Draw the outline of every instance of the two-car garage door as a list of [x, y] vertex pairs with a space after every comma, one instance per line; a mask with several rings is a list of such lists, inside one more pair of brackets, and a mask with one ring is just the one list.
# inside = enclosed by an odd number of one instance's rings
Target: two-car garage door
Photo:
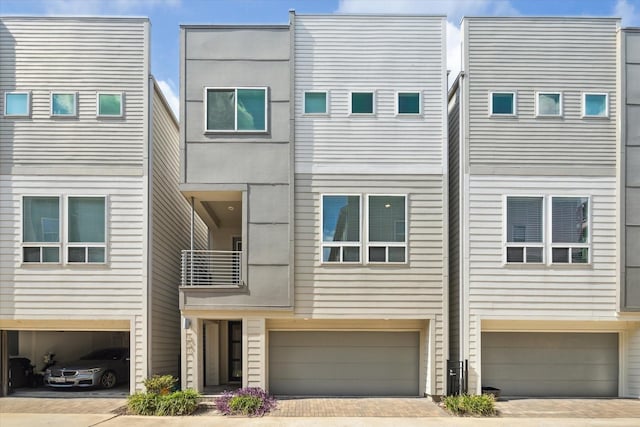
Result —
[[372, 332], [350, 331], [271, 331], [269, 337], [269, 380], [271, 393], [289, 395], [396, 396], [417, 396], [419, 392], [419, 332]]
[[618, 333], [612, 333], [485, 332], [482, 336], [482, 386], [500, 388], [504, 396], [587, 397], [618, 397]]

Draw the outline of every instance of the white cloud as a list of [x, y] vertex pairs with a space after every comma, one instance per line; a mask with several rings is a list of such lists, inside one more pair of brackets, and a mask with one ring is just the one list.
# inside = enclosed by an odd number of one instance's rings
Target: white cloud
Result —
[[50, 15], [103, 15], [107, 14], [116, 15], [124, 15], [132, 13], [143, 13], [148, 10], [159, 7], [179, 7], [182, 0], [47, 0], [45, 4], [46, 13]]
[[630, 4], [628, 0], [618, 0], [615, 6], [613, 16], [622, 18], [622, 22], [623, 26], [636, 26], [640, 25], [640, 11], [636, 10], [635, 4]]
[[337, 12], [342, 13], [387, 13], [447, 15], [447, 68], [451, 71], [449, 80], [451, 84], [461, 69], [460, 21], [463, 16], [492, 15], [511, 16], [519, 14], [509, 0], [382, 0], [340, 0]]
[[177, 118], [179, 116], [179, 98], [173, 88], [174, 86], [173, 82], [169, 79], [168, 81], [158, 80], [157, 82], [169, 105], [173, 111]]

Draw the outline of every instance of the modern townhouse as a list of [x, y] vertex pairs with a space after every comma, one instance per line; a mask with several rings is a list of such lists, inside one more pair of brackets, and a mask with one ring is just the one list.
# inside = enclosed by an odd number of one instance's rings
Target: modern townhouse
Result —
[[[181, 189], [209, 228], [209, 249], [203, 252], [194, 247], [184, 251], [180, 303], [183, 319], [183, 386], [204, 390], [220, 385], [260, 386], [275, 394], [314, 395], [443, 395], [448, 345], [446, 104], [445, 17], [384, 15], [297, 15], [291, 11], [289, 26], [182, 26], [181, 31]], [[194, 233], [194, 243], [203, 237]]]
[[180, 374], [180, 316], [178, 308], [179, 250], [189, 243], [190, 207], [178, 189], [179, 163], [178, 124], [150, 73], [150, 22], [143, 18], [1, 17], [0, 24], [0, 317], [3, 393], [7, 392], [8, 356], [26, 356], [41, 371], [45, 353], [53, 353], [60, 363], [73, 360], [97, 348], [124, 347], [131, 351], [127, 378], [115, 378], [105, 371], [106, 385], [129, 380], [131, 392], [142, 388], [142, 379], [156, 373]]
[[[636, 33], [628, 34], [626, 70], [620, 62], [621, 37], [619, 20], [607, 18], [468, 18], [462, 20], [462, 71], [449, 94], [451, 201], [451, 355], [468, 362], [468, 392], [479, 393], [482, 387], [494, 387], [511, 396], [640, 396], [640, 316], [630, 311], [638, 307], [635, 251], [637, 172], [627, 169], [627, 237], [626, 280], [620, 283], [618, 267], [619, 215], [617, 179], [621, 115], [626, 107], [628, 123], [632, 122], [637, 95], [634, 63], [637, 59]], [[636, 132], [635, 123], [627, 126], [627, 159], [633, 161]], [[626, 98], [620, 81], [626, 75]]]

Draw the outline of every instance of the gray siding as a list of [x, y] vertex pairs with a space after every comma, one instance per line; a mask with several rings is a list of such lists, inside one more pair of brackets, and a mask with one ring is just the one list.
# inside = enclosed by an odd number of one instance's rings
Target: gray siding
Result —
[[[616, 60], [618, 19], [514, 18], [470, 18], [463, 21], [464, 48], [463, 68], [469, 77], [469, 88], [467, 92], [469, 163], [472, 173], [535, 174], [585, 174], [614, 175], [616, 158], [616, 121], [618, 117], [616, 83], [617, 75]], [[563, 92], [563, 118], [540, 118], [535, 115], [535, 91]], [[513, 91], [517, 93], [517, 117], [489, 117], [489, 95], [490, 91]], [[582, 119], [582, 96], [583, 92], [603, 92], [609, 94], [609, 119]]]
[[[443, 275], [446, 259], [443, 243], [445, 237], [444, 222], [443, 180], [441, 176], [427, 175], [399, 175], [392, 178], [388, 175], [318, 175], [296, 174], [295, 213], [295, 315], [299, 317], [357, 319], [397, 318], [434, 319], [435, 331], [435, 354], [433, 360], [437, 373], [444, 372], [446, 333], [443, 329], [444, 302], [443, 289]], [[319, 232], [321, 225], [320, 213], [321, 194], [408, 194], [408, 264], [400, 266], [370, 265], [321, 265]], [[435, 390], [442, 390], [443, 378], [439, 374], [435, 376]]]
[[[2, 60], [2, 72], [0, 76], [0, 91], [31, 91], [31, 118], [0, 118], [0, 139], [14, 143], [0, 145], [0, 157], [3, 173], [8, 173], [12, 167], [33, 167], [41, 174], [43, 168], [63, 167], [68, 174], [77, 169], [93, 174], [96, 167], [141, 168], [144, 160], [146, 99], [145, 95], [148, 21], [144, 19], [66, 18], [18, 18], [4, 17], [0, 22], [0, 56]], [[96, 118], [96, 90], [123, 92], [125, 105], [123, 118]], [[50, 91], [77, 91], [77, 118], [50, 118]], [[4, 112], [4, 96], [0, 96], [0, 114]]]
[[456, 89], [449, 102], [448, 109], [448, 124], [449, 128], [448, 135], [449, 140], [448, 149], [449, 195], [448, 204], [449, 216], [448, 220], [449, 232], [449, 350], [449, 359], [453, 361], [459, 360], [460, 352], [459, 344], [460, 314], [460, 307], [459, 303], [460, 291], [460, 205], [459, 201], [460, 193], [460, 155], [459, 144], [460, 107], [459, 96], [460, 92]]
[[[446, 141], [446, 79], [444, 17], [407, 16], [297, 15], [295, 19], [295, 167], [297, 173], [366, 173], [442, 173], [443, 151]], [[396, 91], [420, 91], [422, 98], [422, 115], [401, 117], [395, 114]], [[349, 91], [375, 91], [375, 116], [349, 116]], [[303, 93], [308, 90], [328, 90], [328, 116], [305, 116]]]
[[625, 60], [623, 74], [625, 92], [623, 105], [624, 111], [623, 133], [625, 137], [621, 144], [622, 155], [620, 168], [621, 194], [623, 201], [620, 212], [622, 229], [621, 266], [622, 275], [621, 280], [621, 311], [640, 311], [640, 87], [638, 83], [640, 79], [640, 31], [624, 31], [624, 47], [626, 47], [623, 57]]
[[[180, 281], [180, 250], [190, 248], [190, 208], [188, 203], [178, 190], [179, 174], [178, 126], [158, 87], [153, 81], [152, 118], [152, 148], [150, 232], [151, 240], [150, 250], [151, 256], [149, 309], [151, 320], [149, 326], [150, 361], [149, 374], [171, 374], [179, 377], [180, 343], [180, 315], [178, 305], [178, 289]], [[206, 226], [196, 215], [195, 230], [195, 247], [201, 249], [206, 248], [207, 241]]]

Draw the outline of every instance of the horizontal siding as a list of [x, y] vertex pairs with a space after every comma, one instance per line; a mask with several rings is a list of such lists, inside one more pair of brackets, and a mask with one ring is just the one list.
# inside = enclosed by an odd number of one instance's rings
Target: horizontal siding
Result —
[[[470, 314], [497, 317], [514, 317], [528, 316], [542, 318], [612, 318], [616, 311], [616, 223], [615, 178], [562, 178], [491, 177], [476, 176], [471, 178], [469, 208], [470, 222], [468, 238], [470, 254], [469, 300]], [[558, 265], [553, 267], [543, 266], [503, 266], [503, 195], [562, 195], [591, 196], [591, 207], [592, 265], [578, 266]]]
[[[143, 311], [145, 286], [144, 282], [143, 249], [144, 245], [145, 209], [143, 199], [144, 183], [142, 178], [110, 178], [86, 176], [80, 177], [58, 176], [0, 176], [0, 317], [12, 319], [28, 319], [47, 318], [54, 319], [127, 317], [133, 315], [140, 315]], [[107, 252], [108, 262], [107, 266], [71, 265], [21, 265], [21, 198], [25, 195], [106, 195], [108, 200], [107, 223]]]
[[628, 392], [626, 397], [640, 398], [640, 324], [636, 323], [634, 328], [628, 330], [627, 363], [628, 368], [627, 371]]
[[[179, 377], [180, 345], [180, 320], [178, 288], [180, 283], [181, 250], [190, 248], [190, 226], [191, 210], [186, 200], [178, 190], [179, 168], [178, 125], [173, 120], [167, 106], [162, 102], [158, 87], [154, 84], [153, 105], [152, 207], [152, 243], [151, 247], [152, 265], [151, 275], [152, 289], [150, 298], [151, 322], [151, 361], [150, 374], [171, 374]], [[206, 227], [196, 214], [195, 235], [196, 248], [206, 249]]]
[[[146, 110], [144, 92], [147, 71], [145, 63], [148, 48], [145, 44], [146, 19], [82, 19], [10, 18], [0, 18], [0, 91], [31, 91], [31, 118], [14, 118], [0, 117], [0, 139], [12, 142], [0, 145], [0, 160], [4, 166], [59, 166], [70, 167], [121, 166], [134, 167], [143, 165], [145, 120]], [[96, 118], [96, 91], [115, 91], [124, 93], [124, 118]], [[50, 95], [51, 91], [77, 91], [77, 118], [50, 118]], [[0, 111], [4, 113], [4, 95], [0, 99]]]
[[[442, 181], [439, 176], [400, 176], [392, 181], [382, 176], [324, 175], [301, 175], [296, 175], [295, 214], [295, 313], [302, 316], [327, 317], [349, 317], [356, 318], [418, 316], [442, 313], [443, 295], [443, 216]], [[409, 194], [408, 209], [409, 231], [409, 264], [405, 266], [373, 266], [321, 265], [319, 235], [320, 225], [320, 197], [321, 193], [358, 193], [365, 194], [386, 193]]]
[[244, 322], [244, 326], [246, 337], [242, 342], [247, 347], [243, 351], [246, 358], [246, 373], [243, 379], [246, 383], [246, 387], [257, 387], [266, 388], [266, 374], [265, 365], [267, 358], [266, 341], [265, 318], [247, 318]]
[[[544, 18], [519, 19], [465, 18], [464, 26], [468, 43], [464, 48], [469, 62], [464, 66], [468, 74], [469, 152], [471, 166], [509, 167], [543, 166], [591, 168], [614, 168], [615, 162], [617, 108], [616, 87], [617, 24], [615, 20]], [[517, 118], [489, 118], [489, 95], [491, 91], [517, 91]], [[535, 91], [558, 91], [563, 93], [563, 118], [535, 118]], [[610, 119], [582, 119], [582, 92], [605, 92], [609, 94]]]
[[[348, 169], [353, 172], [374, 171], [381, 172], [402, 170], [406, 173], [421, 172], [426, 167], [441, 168], [443, 159], [444, 125], [446, 119], [445, 96], [446, 68], [444, 62], [443, 18], [428, 17], [356, 16], [296, 16], [295, 25], [295, 150], [296, 172], [303, 173], [318, 171], [338, 173]], [[368, 117], [349, 117], [349, 90], [376, 90], [376, 115]], [[421, 91], [423, 115], [419, 117], [395, 117], [395, 94], [397, 90]], [[329, 90], [329, 115], [324, 117], [304, 116], [303, 111], [305, 90]]]

